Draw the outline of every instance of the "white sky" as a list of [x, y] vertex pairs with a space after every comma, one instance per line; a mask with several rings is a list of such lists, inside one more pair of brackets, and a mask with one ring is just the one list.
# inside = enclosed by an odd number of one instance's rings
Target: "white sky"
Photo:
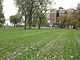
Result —
[[9, 16], [14, 15], [17, 13], [17, 9], [14, 3], [14, 0], [4, 0], [3, 6], [4, 4], [3, 8], [5, 16], [6, 20], [7, 18], [8, 20]]
[[[4, 5], [3, 9], [4, 9], [5, 18], [8, 19], [10, 17], [8, 16], [15, 15], [17, 13], [17, 9], [15, 5], [14, 4], [14, 0], [4, 0], [3, 6]], [[65, 9], [73, 8], [77, 6], [78, 2], [80, 3], [80, 0], [53, 0], [57, 3], [51, 7], [58, 9], [59, 7], [63, 7]]]
[[76, 8], [78, 3], [80, 3], [80, 0], [54, 0], [56, 3], [53, 7], [58, 9], [59, 7], [63, 7], [64, 9], [75, 8]]

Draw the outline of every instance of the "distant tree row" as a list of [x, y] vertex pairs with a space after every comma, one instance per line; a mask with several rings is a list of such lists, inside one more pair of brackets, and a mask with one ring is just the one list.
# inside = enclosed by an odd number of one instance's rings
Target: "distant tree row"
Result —
[[[51, 10], [48, 8], [50, 8], [51, 0], [14, 0], [15, 4], [16, 5], [18, 9], [18, 13], [15, 15], [10, 16], [9, 21], [10, 19], [10, 23], [11, 23], [15, 26], [13, 27], [20, 26], [21, 23], [23, 23], [23, 26], [25, 30], [26, 30], [28, 26], [28, 29], [31, 29], [33, 27], [38, 27], [40, 29], [41, 26], [49, 26], [48, 20], [46, 15], [47, 11]], [[69, 16], [66, 11], [65, 13], [66, 13], [64, 16], [59, 16], [57, 13], [58, 18], [57, 16], [57, 20], [55, 24], [54, 22], [53, 25], [56, 25], [61, 28], [69, 28], [70, 26], [74, 28], [72, 29], [77, 29], [75, 28], [80, 27], [80, 5], [79, 3], [76, 10], [73, 10], [75, 11], [71, 14]], [[3, 4], [2, 6], [3, 0], [0, 0], [0, 27], [3, 26], [4, 26], [5, 20], [5, 18], [3, 12]]]
[[78, 4], [78, 6], [76, 10], [74, 10], [74, 12], [70, 14], [64, 14], [64, 16], [61, 16], [57, 17], [57, 22], [52, 24], [56, 25], [61, 28], [66, 28], [73, 27], [73, 29], [77, 29], [75, 28], [80, 27], [80, 4]]
[[[27, 27], [30, 29], [33, 27], [38, 27], [40, 29], [41, 26], [48, 26], [47, 17], [46, 19], [47, 15], [46, 17], [46, 12], [50, 10], [49, 9], [51, 2], [50, 0], [14, 0], [16, 7], [17, 5], [18, 11], [18, 15], [14, 15], [10, 16], [9, 21], [10, 19], [10, 24], [11, 22], [14, 26], [15, 28], [19, 23], [23, 22], [24, 24], [24, 28], [26, 31]], [[4, 26], [5, 20], [3, 12], [3, 4], [2, 6], [3, 0], [0, 0], [0, 26]]]

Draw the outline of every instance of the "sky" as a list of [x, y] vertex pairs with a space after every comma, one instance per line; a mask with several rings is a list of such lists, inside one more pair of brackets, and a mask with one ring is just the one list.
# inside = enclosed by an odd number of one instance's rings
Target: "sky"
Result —
[[14, 15], [17, 13], [17, 9], [14, 3], [14, 0], [4, 0], [3, 5], [3, 11], [6, 19], [10, 18], [9, 17], [9, 16]]
[[[76, 8], [78, 3], [80, 3], [80, 0], [54, 0], [55, 4], [52, 5], [52, 9], [53, 8], [59, 9], [57, 8], [62, 7], [65, 9], [74, 8]], [[3, 6], [4, 4], [3, 9], [3, 11], [6, 19], [9, 19], [9, 16], [14, 15], [17, 13], [17, 9], [14, 3], [14, 0], [4, 0]], [[7, 20], [7, 22], [8, 22], [8, 21]]]
[[78, 3], [80, 3], [80, 0], [54, 0], [56, 4], [51, 7], [58, 9], [59, 7], [63, 7], [64, 9], [75, 8], [76, 8]]

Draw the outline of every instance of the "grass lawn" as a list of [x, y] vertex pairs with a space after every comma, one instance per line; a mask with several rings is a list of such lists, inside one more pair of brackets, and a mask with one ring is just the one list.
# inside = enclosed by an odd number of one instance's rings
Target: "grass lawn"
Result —
[[25, 30], [11, 29], [12, 30], [6, 29], [0, 29], [0, 60], [80, 60], [80, 30], [73, 30], [69, 29], [71, 30], [63, 29], [64, 30], [60, 29], [43, 29], [39, 30], [37, 29], [29, 30], [23, 31]]

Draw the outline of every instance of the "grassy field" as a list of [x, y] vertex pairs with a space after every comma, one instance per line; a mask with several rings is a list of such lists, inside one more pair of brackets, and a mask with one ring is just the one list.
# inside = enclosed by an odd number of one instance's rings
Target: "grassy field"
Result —
[[12, 30], [6, 29], [0, 29], [0, 60], [80, 60], [80, 30], [73, 30], [69, 29], [71, 30], [63, 29], [64, 30], [60, 29], [43, 29], [39, 30], [37, 29], [29, 30], [23, 31], [25, 30], [21, 30], [15, 29], [17, 30], [13, 29], [15, 30], [11, 29]]

